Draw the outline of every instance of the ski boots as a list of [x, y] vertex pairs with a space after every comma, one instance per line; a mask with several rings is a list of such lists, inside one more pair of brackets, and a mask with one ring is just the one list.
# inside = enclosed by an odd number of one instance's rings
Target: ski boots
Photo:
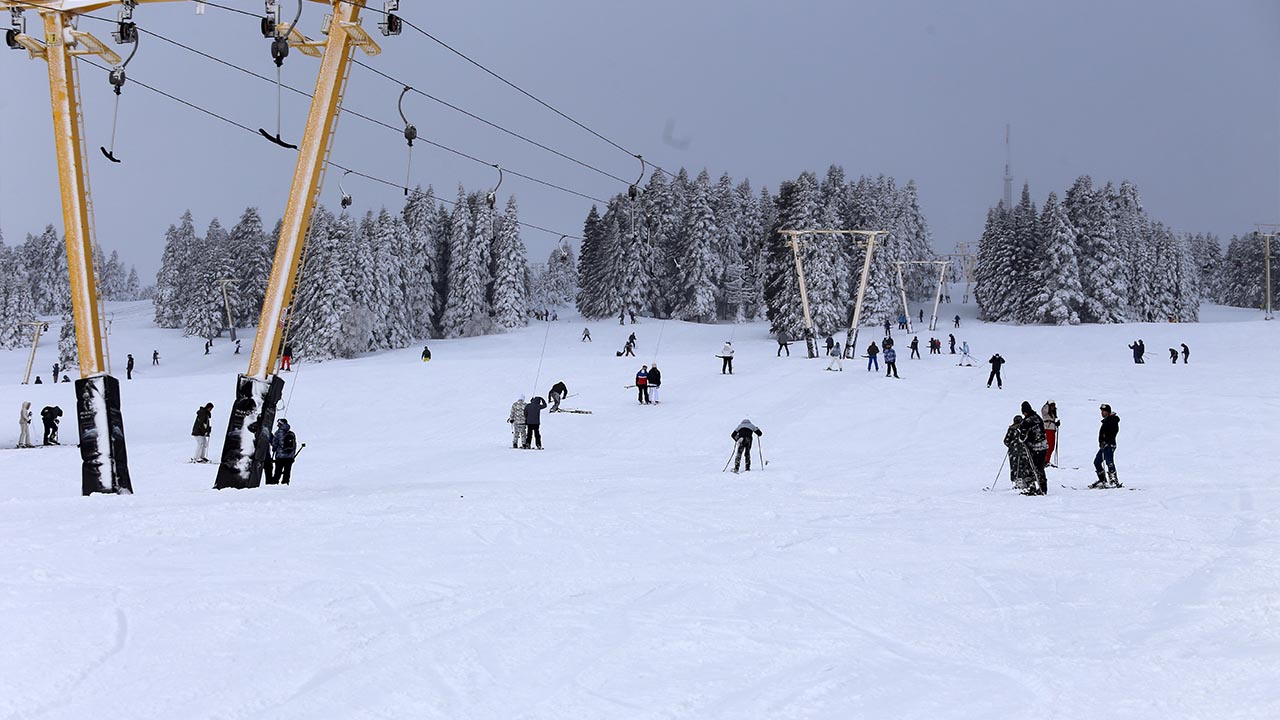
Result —
[[1108, 486], [1108, 481], [1107, 477], [1102, 471], [1097, 472], [1098, 480], [1088, 486], [1091, 489], [1104, 489]]
[[1109, 482], [1107, 486], [1109, 488], [1115, 489], [1124, 487], [1118, 480], [1117, 474], [1114, 470], [1110, 470], [1108, 474], [1108, 478]]

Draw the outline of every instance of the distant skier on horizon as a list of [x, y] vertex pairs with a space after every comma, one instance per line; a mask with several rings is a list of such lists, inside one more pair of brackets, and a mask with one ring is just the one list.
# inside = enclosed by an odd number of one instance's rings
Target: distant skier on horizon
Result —
[[1190, 353], [1189, 348], [1186, 343], [1181, 343], [1181, 349], [1183, 357], [1183, 364], [1187, 364], [1189, 360]]
[[126, 374], [126, 379], [131, 380], [133, 371], [135, 366], [135, 362], [134, 358], [131, 353], [127, 355]]
[[[953, 317], [954, 328], [959, 328], [961, 319], [958, 314]], [[949, 296], [948, 301], [949, 303]]]
[[160, 357], [158, 351], [159, 350], [153, 350], [153, 354], [152, 361], [153, 366], [158, 366]]
[[589, 328], [584, 327], [582, 335], [580, 342], [592, 342], [592, 340]]

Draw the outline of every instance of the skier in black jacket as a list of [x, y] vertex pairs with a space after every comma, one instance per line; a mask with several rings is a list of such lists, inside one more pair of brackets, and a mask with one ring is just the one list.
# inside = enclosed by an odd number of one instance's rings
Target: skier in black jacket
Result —
[[540, 396], [534, 396], [525, 406], [524, 411], [525, 415], [526, 433], [523, 445], [523, 449], [530, 449], [530, 444], [536, 441], [536, 449], [543, 450], [540, 430], [540, 411], [546, 407], [545, 401]]
[[191, 433], [196, 439], [196, 449], [191, 462], [198, 463], [205, 463], [209, 462], [207, 455], [208, 444], [211, 433], [211, 415], [214, 405], [210, 403], [198, 408]]
[[1023, 419], [1021, 425], [1023, 443], [1029, 460], [1034, 471], [1036, 487], [1030, 489], [1024, 494], [1035, 495], [1047, 495], [1047, 477], [1045, 471], [1047, 444], [1043, 420], [1034, 410], [1029, 402], [1025, 401], [1021, 405], [1021, 412]]
[[41, 412], [41, 416], [44, 428], [43, 444], [47, 446], [60, 444], [58, 441], [58, 430], [59, 418], [64, 414], [59, 406], [45, 406]]
[[[1101, 404], [1100, 409], [1102, 417], [1098, 440], [1100, 448], [1095, 456], [1094, 465], [1098, 480], [1089, 486], [1095, 489], [1108, 488], [1118, 488], [1122, 487], [1118, 480], [1114, 459], [1114, 455], [1119, 426], [1119, 416], [1113, 413], [1109, 404]], [[1104, 462], [1107, 467], [1104, 474]]]
[[989, 361], [992, 367], [987, 383], [989, 389], [993, 380], [997, 382], [997, 387], [1002, 389], [1001, 366], [1007, 361], [997, 352]]
[[661, 374], [655, 363], [648, 369], [647, 379], [649, 394], [653, 405], [659, 404], [659, 394], [661, 383]]
[[746, 463], [746, 471], [750, 472], [751, 458], [751, 452], [754, 436], [762, 436], [762, 431], [748, 420], [744, 419], [731, 434], [731, 438], [735, 440], [736, 446], [734, 458], [733, 472], [738, 473], [740, 469], [740, 461], [745, 455]]
[[567, 386], [561, 381], [553, 385], [548, 394], [548, 398], [551, 402], [551, 407], [549, 412], [560, 412], [559, 404], [568, 394]]

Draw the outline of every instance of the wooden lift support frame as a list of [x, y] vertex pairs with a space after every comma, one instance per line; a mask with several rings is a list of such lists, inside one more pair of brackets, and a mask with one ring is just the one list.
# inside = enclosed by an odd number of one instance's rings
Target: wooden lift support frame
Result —
[[33, 342], [22, 384], [25, 385], [29, 384], [30, 379], [39, 342], [47, 323], [43, 321], [32, 321], [28, 322], [17, 323], [19, 327], [28, 326], [33, 327]]
[[1264, 320], [1270, 320], [1274, 319], [1272, 303], [1271, 256], [1271, 244], [1280, 234], [1280, 225], [1272, 224], [1258, 224], [1256, 232], [1264, 239], [1264, 285], [1265, 289], [1264, 308]]
[[780, 233], [788, 238], [795, 261], [804, 317], [804, 332], [808, 357], [812, 359], [817, 357], [817, 340], [811, 317], [807, 295], [807, 290], [802, 263], [800, 258], [797, 238], [809, 235], [817, 235], [852, 236], [855, 240], [860, 239], [866, 241], [866, 252], [858, 291], [856, 297], [855, 308], [850, 327], [846, 337], [846, 353], [851, 343], [857, 343], [857, 327], [861, 317], [861, 313], [877, 236], [887, 234], [887, 231], [881, 231], [826, 229], [802, 229], [800, 230], [781, 230]]
[[939, 266], [939, 277], [936, 289], [936, 294], [929, 327], [929, 331], [936, 331], [937, 327], [938, 311], [942, 296], [945, 279], [946, 271], [953, 263], [949, 260], [933, 260], [931, 261], [894, 261], [897, 268], [898, 283], [903, 309], [903, 313], [907, 320], [908, 332], [913, 333], [915, 332], [906, 297], [904, 280], [902, 272], [902, 265], [934, 265]]
[[284, 382], [276, 373], [281, 346], [291, 310], [301, 260], [315, 202], [321, 188], [354, 49], [359, 47], [372, 57], [381, 50], [359, 23], [359, 15], [365, 4], [364, 0], [319, 0], [333, 6], [327, 39], [322, 44], [305, 38], [295, 28], [285, 27], [290, 44], [309, 56], [320, 52], [321, 63], [292, 182], [247, 372], [239, 378], [214, 488], [256, 488], [261, 482], [261, 465], [255, 450], [268, 440]]

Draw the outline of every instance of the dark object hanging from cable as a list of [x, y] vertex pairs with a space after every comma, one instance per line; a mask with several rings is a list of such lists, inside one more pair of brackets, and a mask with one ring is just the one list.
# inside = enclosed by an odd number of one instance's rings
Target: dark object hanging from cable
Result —
[[642, 156], [637, 154], [634, 157], [641, 162], [641, 171], [640, 175], [635, 182], [630, 185], [628, 189], [628, 195], [633, 201], [642, 193], [638, 186], [642, 182], [648, 166]]
[[25, 47], [18, 41], [18, 37], [25, 34], [25, 19], [22, 14], [22, 10], [17, 7], [10, 7], [11, 27], [6, 30], [5, 37], [6, 44], [10, 49], [17, 50], [21, 50]]
[[397, 36], [401, 34], [402, 28], [402, 21], [400, 17], [394, 13], [399, 10], [399, 0], [388, 0], [384, 3], [383, 10], [384, 20], [377, 24], [383, 36]]
[[499, 179], [497, 185], [487, 194], [486, 199], [487, 205], [491, 210], [495, 208], [497, 196], [496, 194], [502, 183], [504, 177], [502, 168], [498, 165], [494, 163], [493, 167], [499, 172]]
[[282, 35], [279, 21], [279, 13], [277, 0], [266, 0], [266, 13], [261, 22], [261, 29], [263, 36], [272, 38], [270, 52], [277, 68], [277, 128], [274, 136], [261, 127], [258, 132], [266, 139], [282, 147], [289, 149], [297, 149], [297, 145], [282, 140], [281, 129], [282, 82], [281, 77], [282, 66], [289, 53], [288, 34], [294, 32], [302, 14], [302, 0], [298, 0], [298, 8], [293, 21], [288, 26], [288, 32]]
[[135, 0], [125, 0], [119, 12], [117, 28], [112, 35], [117, 44], [132, 44], [133, 47], [128, 56], [119, 66], [113, 68], [109, 71], [108, 80], [113, 89], [115, 98], [110, 148], [100, 146], [100, 151], [112, 163], [122, 163], [114, 154], [114, 147], [118, 125], [118, 115], [121, 91], [126, 81], [126, 68], [138, 50], [139, 36], [136, 24], [132, 22], [132, 14], [136, 4]]
[[404, 134], [409, 150], [406, 171], [406, 177], [404, 191], [406, 198], [409, 193], [409, 189], [412, 157], [412, 150], [414, 141], [417, 137], [417, 131], [415, 126], [407, 120], [403, 108], [403, 101], [406, 94], [412, 91], [412, 87], [405, 85], [398, 99], [398, 110], [404, 124]]
[[343, 186], [343, 182], [347, 176], [353, 172], [352, 170], [346, 170], [339, 181], [340, 201], [340, 208], [345, 209], [352, 205], [353, 199], [351, 195], [346, 192]]

